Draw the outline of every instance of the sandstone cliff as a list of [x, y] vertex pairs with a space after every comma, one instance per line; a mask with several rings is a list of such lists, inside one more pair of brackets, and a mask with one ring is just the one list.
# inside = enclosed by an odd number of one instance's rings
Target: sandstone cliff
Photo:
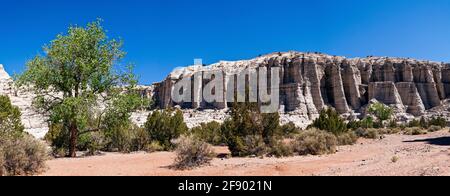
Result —
[[[251, 60], [230, 62], [224, 61], [207, 66], [192, 66], [174, 71], [162, 82], [155, 84], [154, 100], [160, 108], [164, 108], [178, 106], [171, 99], [171, 91], [176, 82], [187, 77], [194, 77], [194, 73], [212, 71], [221, 71], [225, 74], [224, 95], [229, 91], [233, 91], [237, 89], [227, 89], [227, 83], [234, 79], [232, 75], [239, 71], [248, 68], [265, 67], [269, 68], [277, 67], [281, 68], [280, 78], [281, 82], [280, 89], [281, 112], [285, 121], [295, 121], [298, 125], [307, 123], [314, 119], [323, 108], [334, 107], [339, 113], [350, 116], [361, 117], [364, 110], [364, 106], [374, 99], [387, 105], [394, 107], [397, 114], [403, 117], [423, 116], [431, 109], [442, 105], [443, 100], [450, 98], [450, 64], [402, 58], [375, 57], [359, 58], [350, 58], [314, 53], [286, 52], [288, 53], [276, 53], [263, 56]], [[226, 109], [229, 105], [221, 103], [205, 104], [199, 103], [183, 103], [181, 107], [189, 109]], [[192, 89], [197, 92], [202, 89]], [[203, 81], [203, 85], [209, 82]]]

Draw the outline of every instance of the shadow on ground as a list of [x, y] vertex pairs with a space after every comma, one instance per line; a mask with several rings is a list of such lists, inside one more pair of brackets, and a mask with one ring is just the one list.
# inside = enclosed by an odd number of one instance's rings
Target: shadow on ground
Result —
[[450, 137], [440, 137], [438, 138], [420, 139], [417, 140], [405, 141], [405, 143], [413, 143], [424, 142], [431, 145], [446, 146], [450, 146]]

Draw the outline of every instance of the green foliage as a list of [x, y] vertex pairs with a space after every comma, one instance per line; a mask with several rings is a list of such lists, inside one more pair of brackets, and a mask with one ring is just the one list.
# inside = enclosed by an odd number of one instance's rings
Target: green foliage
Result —
[[154, 141], [150, 143], [145, 146], [144, 150], [149, 153], [157, 152], [162, 151], [164, 150], [164, 146], [163, 148], [159, 143], [160, 142]]
[[369, 128], [374, 128], [375, 124], [373, 118], [369, 116], [359, 121], [351, 121], [347, 123], [347, 125], [348, 129], [355, 130], [359, 129], [360, 128], [368, 129]]
[[397, 128], [399, 126], [396, 119], [393, 119], [389, 121], [389, 128]]
[[249, 103], [235, 103], [231, 114], [231, 118], [227, 119], [222, 126], [222, 133], [229, 148], [233, 156], [246, 156], [255, 155], [259, 156], [265, 154], [270, 147], [272, 142], [276, 137], [280, 137], [281, 133], [279, 118], [279, 114], [276, 113], [272, 114], [261, 114], [258, 109], [257, 105]]
[[330, 109], [325, 110], [321, 111], [319, 118], [315, 120], [311, 126], [309, 127], [312, 127], [325, 131], [332, 133], [336, 135], [342, 134], [348, 132], [347, 125], [345, 122], [339, 115], [336, 111], [330, 108]]
[[174, 146], [171, 140], [176, 139], [187, 132], [188, 130], [186, 123], [184, 121], [183, 113], [179, 110], [174, 111], [170, 110], [166, 110], [164, 111], [156, 111], [149, 115], [147, 121], [144, 126], [149, 135], [151, 141], [156, 141], [166, 150], [170, 150], [174, 148]]
[[337, 139], [335, 135], [325, 131], [315, 129], [311, 129], [301, 133], [296, 139], [294, 143], [294, 151], [300, 155], [318, 155], [331, 154], [336, 152], [338, 143]]
[[176, 151], [177, 156], [175, 160], [175, 167], [178, 169], [190, 169], [202, 166], [209, 163], [215, 155], [211, 145], [204, 142], [193, 137], [181, 136], [176, 143]]
[[222, 145], [226, 143], [226, 142], [222, 133], [221, 124], [217, 122], [213, 121], [214, 122], [206, 123], [202, 123], [200, 126], [192, 128], [191, 132], [195, 137], [213, 145]]
[[415, 119], [408, 124], [408, 127], [412, 128], [414, 127], [418, 127], [422, 128], [427, 129], [432, 126], [438, 126], [442, 128], [445, 128], [448, 124], [446, 119], [441, 117], [434, 117], [428, 120], [424, 117], [423, 117], [419, 120]]
[[428, 132], [436, 132], [441, 130], [442, 128], [443, 127], [433, 125], [429, 127]]
[[412, 128], [408, 128], [404, 130], [404, 134], [407, 135], [422, 135], [427, 134], [427, 130], [422, 129], [424, 128], [416, 127], [410, 127]]
[[25, 135], [25, 136], [17, 138], [7, 140], [0, 145], [0, 149], [2, 157], [3, 163], [0, 167], [4, 169], [0, 172], [4, 175], [12, 176], [25, 175], [32, 175], [41, 172], [45, 169], [45, 162], [47, 159], [47, 151], [45, 145], [30, 136]]
[[442, 128], [448, 127], [447, 126], [448, 124], [446, 119], [442, 117], [434, 117], [430, 119], [428, 123], [429, 126], [438, 126]]
[[381, 103], [375, 103], [371, 105], [370, 105], [368, 111], [379, 119], [380, 124], [383, 124], [384, 121], [391, 119], [391, 118], [393, 114], [393, 109]]
[[372, 128], [374, 127], [374, 121], [372, 117], [368, 117], [364, 118], [361, 122], [361, 128], [367, 128], [365, 129]]
[[21, 135], [23, 133], [24, 127], [21, 122], [21, 113], [18, 107], [13, 106], [8, 96], [0, 96], [0, 143], [2, 142], [2, 138], [11, 137], [17, 137]]
[[[64, 131], [68, 132], [69, 154], [72, 158], [76, 155], [78, 139], [80, 135], [93, 130], [119, 129], [128, 126], [124, 122], [128, 116], [130, 110], [135, 108], [137, 94], [131, 92], [136, 83], [136, 79], [132, 73], [132, 67], [127, 65], [124, 69], [118, 62], [126, 55], [122, 48], [122, 41], [108, 39], [99, 21], [88, 24], [85, 28], [76, 26], [70, 27], [67, 34], [61, 34], [48, 45], [44, 47], [45, 56], [38, 56], [27, 63], [26, 71], [18, 77], [18, 86], [28, 85], [33, 87], [36, 95], [34, 106], [44, 112], [49, 113], [51, 124], [62, 124]], [[94, 109], [98, 107], [98, 100], [102, 100], [108, 113], [105, 117]], [[100, 116], [98, 123], [89, 124], [89, 120], [93, 119], [95, 115]], [[123, 72], [114, 70], [127, 70]]]
[[294, 135], [299, 133], [300, 131], [300, 129], [296, 127], [296, 125], [292, 122], [290, 122], [286, 124], [281, 126], [280, 129], [281, 134], [284, 136], [290, 137]]

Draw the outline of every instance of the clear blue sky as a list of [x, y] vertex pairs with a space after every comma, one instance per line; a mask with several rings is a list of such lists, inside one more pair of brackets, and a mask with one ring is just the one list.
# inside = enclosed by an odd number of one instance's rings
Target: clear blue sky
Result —
[[25, 62], [42, 51], [41, 46], [52, 40], [59, 33], [65, 32], [70, 24], [83, 25], [98, 18], [104, 19], [104, 26], [109, 32], [109, 37], [121, 37], [125, 42], [125, 49], [128, 53], [126, 61], [136, 64], [136, 73], [141, 77], [141, 83], [148, 84], [162, 79], [175, 67], [192, 64], [194, 58], [203, 58], [207, 64], [222, 60], [248, 59], [265, 53], [294, 50], [303, 51], [318, 51], [336, 55], [342, 55], [351, 57], [372, 55], [383, 56], [399, 56], [450, 62], [450, 1], [446, 0], [289, 0], [100, 0], [79, 0], [75, 1], [61, 0], [2, 0], [0, 12], [0, 64], [4, 64], [7, 71], [19, 73], [23, 70]]

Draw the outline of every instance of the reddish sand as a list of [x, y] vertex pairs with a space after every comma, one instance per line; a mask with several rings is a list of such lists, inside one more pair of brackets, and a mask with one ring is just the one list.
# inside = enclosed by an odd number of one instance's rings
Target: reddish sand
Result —
[[[49, 176], [189, 176], [193, 175], [208, 176], [287, 176], [335, 175], [378, 176], [388, 176], [392, 175], [401, 176], [432, 176], [439, 175], [450, 176], [450, 134], [447, 130], [420, 136], [388, 135], [384, 140], [369, 140], [361, 139], [357, 145], [340, 147], [338, 153], [332, 155], [320, 156], [293, 157], [280, 159], [272, 158], [248, 158], [214, 159], [209, 166], [187, 171], [178, 171], [170, 169], [175, 157], [174, 153], [169, 152], [124, 154], [110, 153], [100, 156], [72, 159], [57, 159], [48, 161], [48, 171], [42, 175]], [[217, 152], [227, 152], [225, 148], [217, 148]]]

